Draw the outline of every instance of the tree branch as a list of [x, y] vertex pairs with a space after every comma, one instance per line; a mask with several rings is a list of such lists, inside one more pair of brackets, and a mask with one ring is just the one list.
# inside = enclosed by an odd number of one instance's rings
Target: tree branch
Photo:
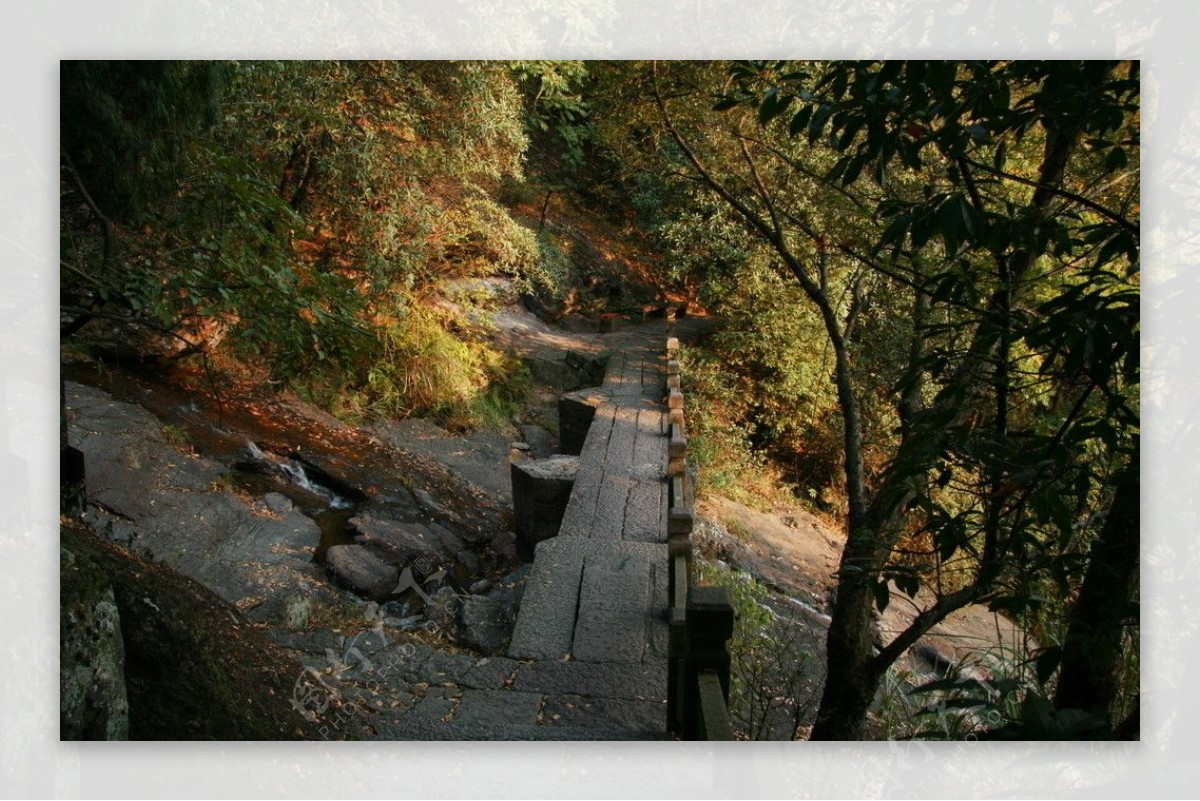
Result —
[[932, 628], [953, 612], [962, 607], [985, 600], [988, 596], [982, 587], [973, 584], [955, 592], [940, 596], [935, 604], [917, 615], [909, 626], [878, 652], [871, 660], [875, 668], [881, 672], [885, 670]]
[[1111, 220], [1130, 233], [1136, 239], [1140, 240], [1140, 227], [1117, 212], [1109, 209], [1096, 202], [1076, 193], [1043, 182], [1030, 179], [1004, 171], [963, 156], [963, 160], [968, 164], [991, 174], [1067, 199], [1080, 204]]

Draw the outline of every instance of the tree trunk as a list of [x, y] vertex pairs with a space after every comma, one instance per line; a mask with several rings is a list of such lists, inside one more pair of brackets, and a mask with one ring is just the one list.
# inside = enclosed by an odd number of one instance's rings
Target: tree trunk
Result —
[[302, 140], [296, 142], [294, 146], [281, 178], [278, 193], [294, 210], [298, 211], [307, 196], [313, 172], [313, 154], [308, 144]]
[[1055, 700], [1056, 708], [1081, 710], [1111, 718], [1121, 690], [1122, 645], [1126, 627], [1138, 622], [1136, 599], [1139, 560], [1139, 447], [1135, 444], [1134, 455], [1118, 481], [1113, 501], [1099, 538], [1094, 546], [1078, 599], [1072, 609]]
[[857, 572], [851, 577], [843, 577], [839, 582], [827, 639], [828, 670], [817, 718], [810, 739], [815, 740], [858, 740], [864, 736], [867, 711], [874, 697], [880, 678], [872, 661], [874, 624], [872, 618], [874, 600], [873, 575]]

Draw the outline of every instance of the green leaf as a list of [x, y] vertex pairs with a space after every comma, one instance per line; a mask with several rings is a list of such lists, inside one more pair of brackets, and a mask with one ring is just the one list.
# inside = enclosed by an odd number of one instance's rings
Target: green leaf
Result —
[[995, 170], [999, 171], [1003, 171], [1005, 166], [1007, 154], [1007, 142], [1001, 142], [997, 147], [993, 156], [992, 165]]
[[842, 183], [847, 186], [855, 182], [858, 178], [863, 168], [869, 160], [869, 156], [865, 154], [860, 154], [851, 159], [842, 177]]
[[983, 143], [989, 143], [993, 140], [990, 133], [984, 126], [977, 124], [970, 124], [965, 126], [965, 130], [973, 140]]
[[1115, 147], [1105, 156], [1104, 163], [1104, 169], [1111, 171], [1115, 171], [1124, 168], [1129, 163], [1128, 152], [1123, 148]]
[[808, 136], [810, 143], [814, 143], [820, 136], [834, 110], [832, 105], [825, 103], [820, 105], [813, 114], [808, 126]]
[[787, 109], [795, 98], [791, 95], [780, 95], [776, 88], [771, 88], [767, 93], [759, 109], [758, 117], [760, 125], [766, 126], [776, 117]]
[[794, 137], [798, 135], [802, 131], [806, 130], [812, 115], [813, 109], [811, 105], [805, 105], [795, 114], [789, 124], [789, 136]]
[[824, 180], [829, 183], [837, 183], [841, 182], [842, 177], [851, 160], [849, 156], [844, 156], [837, 161], [824, 176]]
[[935, 231], [937, 220], [934, 214], [930, 213], [928, 209], [922, 209], [915, 212], [910, 231], [913, 247], [920, 250], [927, 243]]
[[914, 598], [918, 592], [920, 587], [920, 579], [914, 574], [903, 574], [895, 577], [895, 581], [899, 589], [911, 598]]
[[836, 144], [836, 148], [840, 151], [844, 151], [852, 142], [865, 123], [864, 117], [856, 116], [846, 123]]
[[945, 691], [974, 691], [986, 694], [986, 690], [982, 682], [974, 679], [952, 678], [944, 678], [931, 681], [907, 691], [909, 695], [918, 695], [932, 692]]

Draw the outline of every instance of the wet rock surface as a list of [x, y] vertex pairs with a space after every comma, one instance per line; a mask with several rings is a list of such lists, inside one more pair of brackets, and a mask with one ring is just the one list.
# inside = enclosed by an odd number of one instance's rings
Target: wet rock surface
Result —
[[[446, 465], [466, 481], [492, 494], [503, 504], [512, 500], [506, 472], [510, 461], [512, 436], [506, 432], [475, 430], [458, 437], [426, 419], [415, 418], [375, 426], [372, 431], [380, 440], [411, 452], [420, 454]], [[427, 512], [438, 517], [451, 517], [455, 514], [421, 488], [415, 492], [418, 501]]]
[[374, 600], [386, 599], [394, 592], [400, 574], [398, 570], [379, 559], [363, 546], [355, 545], [340, 545], [329, 548], [326, 557], [326, 570], [337, 583]]

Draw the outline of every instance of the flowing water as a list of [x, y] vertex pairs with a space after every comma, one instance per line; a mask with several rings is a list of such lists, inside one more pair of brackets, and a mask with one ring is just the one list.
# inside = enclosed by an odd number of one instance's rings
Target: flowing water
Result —
[[354, 471], [348, 469], [349, 480], [337, 478], [296, 454], [309, 454], [323, 462], [363, 469], [362, 453], [355, 447], [322, 440], [318, 451], [312, 431], [285, 421], [267, 419], [266, 423], [258, 416], [222, 408], [212, 401], [198, 398], [162, 379], [133, 371], [105, 369], [90, 365], [75, 365], [64, 368], [64, 378], [102, 388], [121, 400], [142, 406], [157, 416], [177, 438], [183, 440], [199, 454], [227, 465], [232, 489], [257, 498], [273, 492], [286, 496], [299, 511], [315, 521], [321, 532], [321, 541], [315, 544], [315, 560], [322, 563], [329, 546], [354, 542], [348, 523], [368, 495], [353, 485]]

